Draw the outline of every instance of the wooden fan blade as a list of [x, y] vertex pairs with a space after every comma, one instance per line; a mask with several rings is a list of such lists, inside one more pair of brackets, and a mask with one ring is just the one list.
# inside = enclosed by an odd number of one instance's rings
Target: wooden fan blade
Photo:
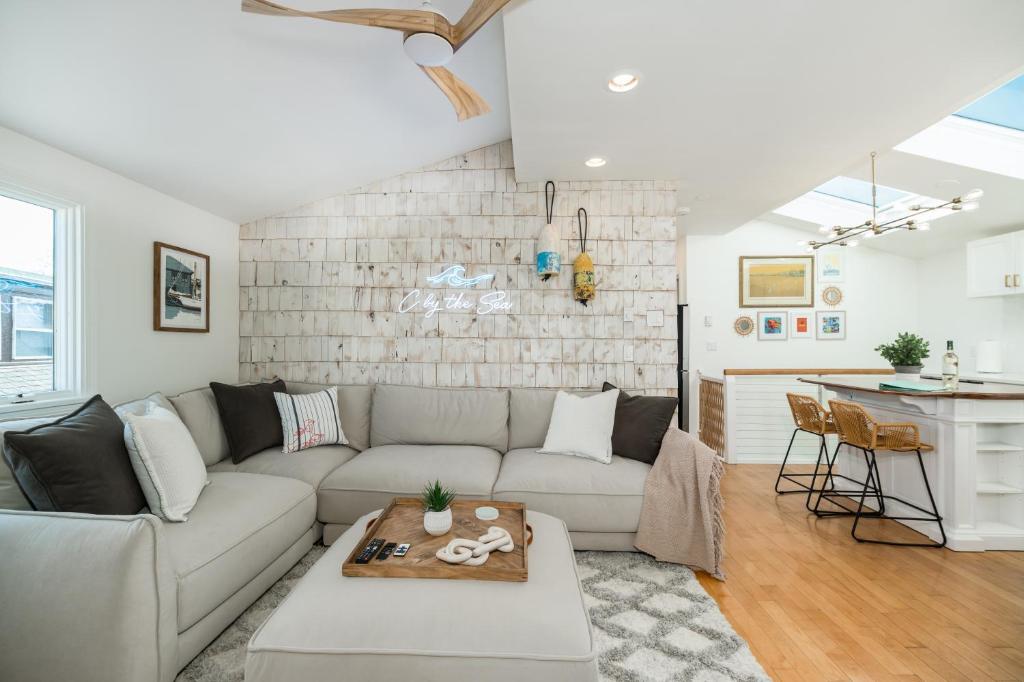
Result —
[[454, 27], [452, 33], [454, 40], [451, 41], [456, 49], [460, 47], [467, 41], [511, 0], [475, 0], [472, 4]]
[[308, 12], [280, 5], [268, 0], [242, 0], [241, 9], [246, 12], [269, 15], [314, 18], [342, 23], [379, 27], [410, 33], [428, 32], [436, 34], [451, 41], [452, 27], [445, 18], [433, 12], [417, 10], [347, 9]]
[[443, 67], [430, 67], [422, 66], [420, 67], [439, 88], [451, 102], [457, 114], [459, 122], [490, 112], [490, 107], [482, 97], [467, 84], [459, 79], [450, 71]]

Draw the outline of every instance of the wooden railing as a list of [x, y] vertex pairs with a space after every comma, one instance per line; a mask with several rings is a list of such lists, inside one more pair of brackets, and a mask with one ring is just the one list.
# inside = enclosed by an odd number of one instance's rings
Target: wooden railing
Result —
[[699, 421], [698, 436], [699, 440], [717, 452], [720, 456], [724, 455], [726, 434], [725, 421], [724, 383], [722, 380], [701, 375], [699, 389]]

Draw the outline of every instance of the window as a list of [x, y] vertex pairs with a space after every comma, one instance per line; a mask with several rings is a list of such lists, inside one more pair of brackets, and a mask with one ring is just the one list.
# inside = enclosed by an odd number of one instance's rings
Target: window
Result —
[[75, 398], [80, 392], [82, 381], [79, 240], [78, 208], [67, 202], [0, 183], [0, 412], [26, 411], [26, 403]]
[[1024, 76], [1020, 76], [957, 112], [955, 116], [1015, 130], [1024, 131]]
[[[843, 176], [839, 176], [815, 188], [814, 192], [850, 201], [870, 207], [872, 203], [872, 196], [871, 183], [869, 182]], [[911, 193], [878, 184], [876, 194], [879, 210], [885, 210], [897, 202], [912, 197]]]

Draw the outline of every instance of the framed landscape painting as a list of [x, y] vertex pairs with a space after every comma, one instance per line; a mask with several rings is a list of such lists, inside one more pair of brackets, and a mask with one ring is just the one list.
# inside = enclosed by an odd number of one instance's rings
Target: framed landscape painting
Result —
[[209, 332], [210, 297], [209, 293], [210, 271], [210, 256], [190, 250], [154, 241], [154, 266], [153, 281], [154, 287], [153, 312], [154, 316], [153, 327], [155, 331]]
[[741, 256], [739, 260], [739, 307], [812, 307], [814, 303], [814, 285], [815, 273], [813, 256], [779, 256], [775, 257]]

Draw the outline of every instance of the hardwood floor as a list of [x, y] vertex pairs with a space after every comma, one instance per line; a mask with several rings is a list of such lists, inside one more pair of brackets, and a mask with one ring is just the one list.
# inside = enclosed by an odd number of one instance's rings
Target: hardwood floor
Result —
[[[859, 544], [850, 535], [851, 518], [818, 519], [804, 509], [803, 495], [774, 495], [775, 465], [730, 465], [723, 480], [727, 534], [724, 584], [702, 573], [698, 577], [773, 680], [838, 680], [1024, 680], [1024, 552], [963, 553], [942, 549], [907, 548]], [[923, 538], [893, 522], [876, 521], [864, 528], [892, 539]]]

